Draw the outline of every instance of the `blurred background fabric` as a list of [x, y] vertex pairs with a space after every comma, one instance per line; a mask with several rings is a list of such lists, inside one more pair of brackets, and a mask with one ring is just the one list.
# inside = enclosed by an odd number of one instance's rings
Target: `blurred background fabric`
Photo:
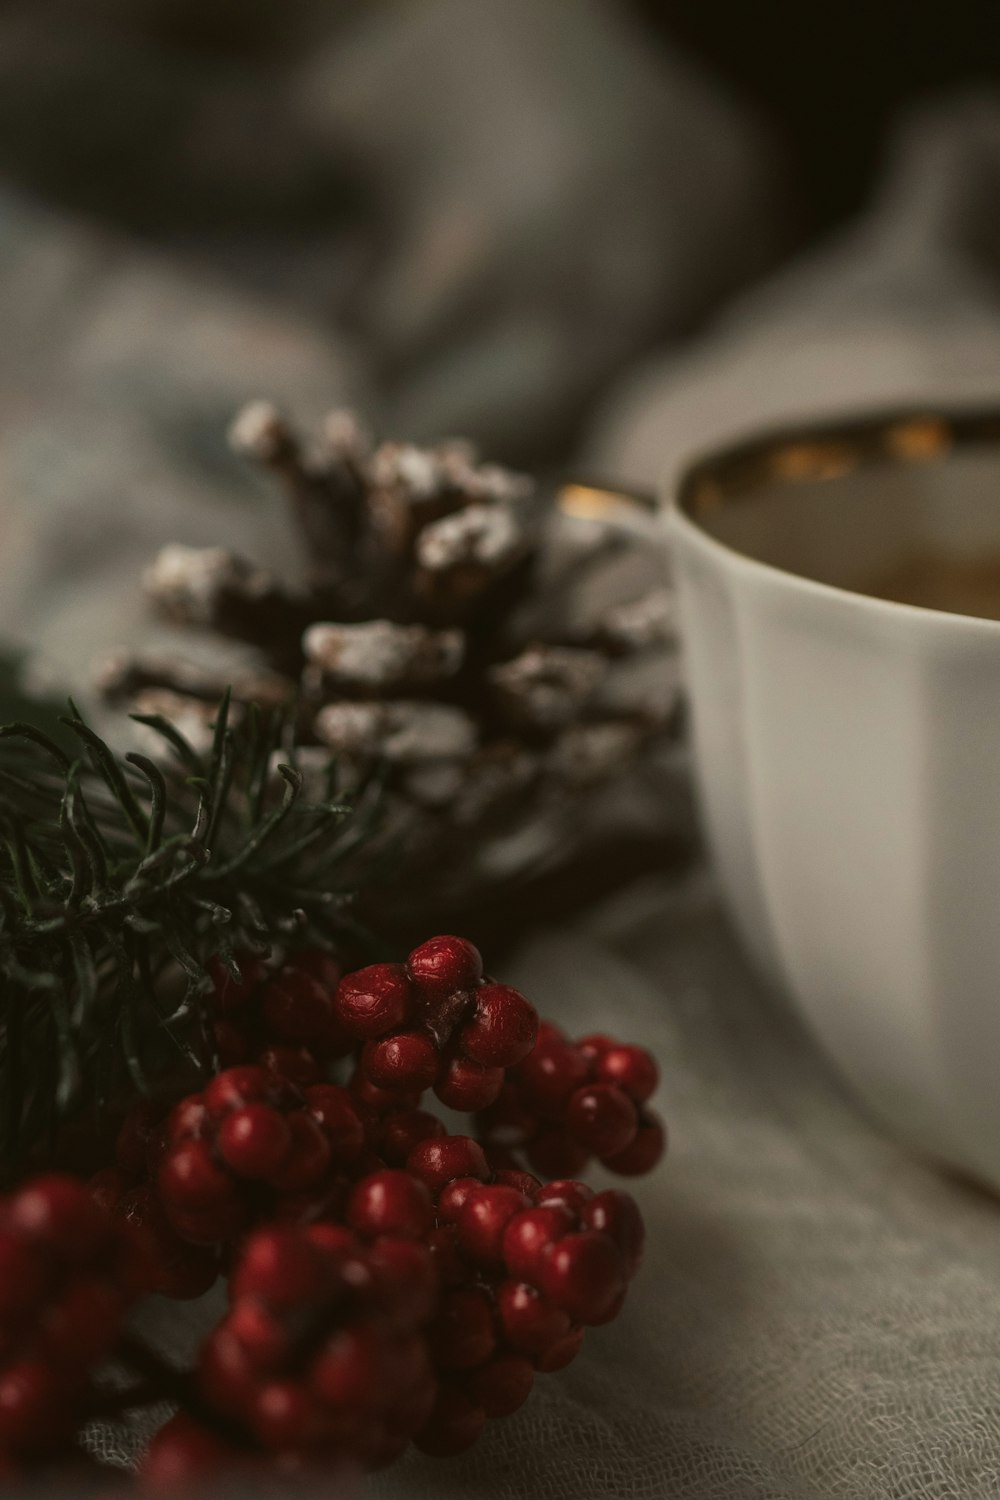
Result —
[[[871, 0], [859, 7], [734, 0], [225, 0], [0, 0], [0, 639], [28, 655], [34, 681], [85, 695], [91, 660], [118, 643], [158, 644], [139, 589], [139, 572], [165, 541], [224, 545], [291, 571], [294, 546], [278, 510], [226, 447], [226, 425], [243, 401], [265, 395], [302, 422], [349, 402], [382, 434], [421, 441], [461, 433], [501, 462], [654, 490], [695, 452], [763, 425], [910, 401], [995, 400], [1000, 389], [1000, 15], [993, 0]], [[662, 1054], [677, 1161], [645, 1195], [655, 1246], [644, 1284], [621, 1325], [593, 1340], [586, 1359], [452, 1469], [416, 1459], [372, 1484], [380, 1495], [790, 1497], [970, 1497], [1000, 1493], [995, 1381], [1000, 1223], [995, 1205], [907, 1157], [857, 1114], [783, 1013], [750, 980], [704, 885], [663, 878], [633, 888], [521, 957], [546, 1009], [631, 1015]]]

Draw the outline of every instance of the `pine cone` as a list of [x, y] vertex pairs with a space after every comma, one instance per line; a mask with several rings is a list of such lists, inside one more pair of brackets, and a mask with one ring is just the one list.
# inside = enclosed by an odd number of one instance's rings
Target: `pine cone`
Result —
[[[672, 597], [645, 554], [614, 525], [569, 518], [527, 477], [480, 461], [469, 444], [452, 440], [427, 449], [396, 441], [374, 445], [351, 414], [335, 411], [307, 444], [268, 403], [256, 402], [239, 414], [231, 430], [232, 447], [281, 482], [304, 546], [305, 580], [293, 589], [261, 567], [222, 550], [167, 546], [146, 573], [145, 585], [155, 611], [171, 622], [244, 642], [252, 649], [252, 667], [233, 683], [235, 704], [295, 702], [302, 742], [337, 752], [346, 792], [380, 768], [384, 776], [395, 879], [431, 907], [463, 907], [509, 881], [574, 862], [592, 838], [598, 790], [659, 764], [676, 738], [678, 715]], [[102, 696], [140, 711], [181, 714], [187, 732], [206, 737], [225, 680], [198, 666], [121, 652], [100, 671]], [[662, 846], [672, 818], [681, 842], [687, 832], [667, 776], [632, 826]], [[646, 592], [622, 602], [619, 574], [646, 570]]]

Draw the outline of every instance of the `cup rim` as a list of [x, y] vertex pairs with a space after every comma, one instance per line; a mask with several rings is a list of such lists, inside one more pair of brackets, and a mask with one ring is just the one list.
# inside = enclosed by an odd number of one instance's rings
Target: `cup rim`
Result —
[[699, 513], [752, 497], [762, 484], [798, 480], [829, 481], [866, 467], [931, 464], [960, 449], [993, 446], [1000, 452], [1000, 405], [965, 407], [921, 404], [888, 408], [875, 413], [775, 426], [700, 454], [683, 467], [676, 482], [669, 507], [669, 523], [745, 570], [773, 577], [800, 592], [828, 597], [895, 619], [915, 618], [925, 623], [938, 620], [947, 629], [1000, 634], [1000, 620], [883, 598], [841, 585], [827, 583], [758, 558], [716, 537], [699, 522]]

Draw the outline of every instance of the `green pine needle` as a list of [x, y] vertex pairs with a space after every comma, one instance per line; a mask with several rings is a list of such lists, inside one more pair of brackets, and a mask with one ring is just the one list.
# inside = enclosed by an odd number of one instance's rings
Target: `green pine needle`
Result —
[[[377, 812], [377, 788], [353, 802], [307, 799], [285, 717], [254, 714], [237, 729], [230, 722], [228, 698], [220, 706], [211, 752], [201, 757], [175, 727], [164, 720], [141, 719], [162, 736], [172, 768], [137, 753], [118, 757], [71, 705], [62, 723], [79, 749], [75, 760], [40, 728], [21, 722], [0, 727], [0, 1169], [7, 1174], [69, 1115], [151, 1089], [170, 1069], [198, 1073], [214, 1063], [204, 997], [211, 987], [206, 964], [217, 957], [238, 977], [238, 955], [305, 943], [327, 946], [359, 937], [351, 918], [348, 885]], [[325, 781], [332, 789], [336, 769], [331, 766]]]

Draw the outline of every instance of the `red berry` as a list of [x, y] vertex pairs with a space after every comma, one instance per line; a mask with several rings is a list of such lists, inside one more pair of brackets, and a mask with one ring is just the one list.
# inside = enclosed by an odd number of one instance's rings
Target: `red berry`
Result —
[[447, 1130], [442, 1120], [427, 1111], [415, 1109], [400, 1111], [386, 1117], [381, 1126], [378, 1149], [389, 1165], [400, 1166], [404, 1164], [413, 1148], [423, 1141], [444, 1136]]
[[519, 1067], [517, 1076], [527, 1104], [550, 1116], [559, 1116], [570, 1094], [587, 1081], [589, 1069], [586, 1059], [571, 1044], [542, 1031], [534, 1048]]
[[0, 1446], [9, 1451], [22, 1452], [47, 1448], [56, 1443], [76, 1423], [74, 1405], [68, 1398], [67, 1381], [46, 1363], [36, 1360], [23, 1360], [0, 1369]]
[[573, 1327], [564, 1338], [540, 1355], [536, 1362], [536, 1368], [543, 1373], [551, 1373], [563, 1369], [575, 1359], [583, 1343], [584, 1331], [583, 1327]]
[[415, 1446], [428, 1455], [444, 1457], [457, 1454], [472, 1446], [478, 1437], [486, 1421], [485, 1410], [460, 1389], [451, 1385], [441, 1387], [427, 1422], [413, 1438]]
[[142, 1289], [180, 1300], [194, 1299], [208, 1291], [218, 1277], [218, 1256], [215, 1250], [187, 1243], [175, 1233], [154, 1190], [148, 1186], [139, 1186], [125, 1194], [116, 1206], [115, 1216], [125, 1223], [137, 1252], [139, 1279]]
[[538, 1278], [540, 1289], [577, 1322], [584, 1324], [601, 1322], [626, 1285], [623, 1257], [614, 1242], [602, 1234], [585, 1231], [566, 1235], [557, 1241], [543, 1261]]
[[317, 981], [326, 993], [332, 996], [335, 992], [343, 973], [341, 962], [330, 952], [319, 948], [301, 950], [291, 955], [286, 964], [286, 969], [303, 973]]
[[581, 1216], [584, 1227], [603, 1233], [614, 1241], [622, 1255], [628, 1278], [634, 1276], [641, 1262], [645, 1239], [645, 1227], [638, 1206], [628, 1194], [614, 1190], [607, 1190], [596, 1195], [582, 1207]]
[[158, 1176], [159, 1187], [165, 1202], [170, 1206], [194, 1209], [214, 1206], [222, 1197], [229, 1198], [233, 1192], [231, 1181], [223, 1169], [216, 1164], [209, 1146], [205, 1142], [197, 1140], [183, 1140], [164, 1157]]
[[617, 1045], [614, 1039], [607, 1034], [599, 1033], [592, 1033], [577, 1040], [575, 1044], [577, 1049], [585, 1059], [593, 1072], [598, 1060], [610, 1049]]
[[595, 1155], [604, 1157], [624, 1150], [634, 1140], [638, 1126], [638, 1118], [635, 1106], [629, 1096], [617, 1087], [607, 1084], [596, 1084], [583, 1086], [571, 1095], [567, 1105], [566, 1120], [569, 1130], [582, 1146]]
[[513, 1349], [536, 1359], [559, 1344], [570, 1332], [572, 1324], [568, 1314], [539, 1292], [532, 1284], [510, 1280], [501, 1284], [498, 1294], [498, 1310], [505, 1339]]
[[494, 1173], [494, 1184], [514, 1187], [533, 1201], [541, 1184], [538, 1178], [527, 1172], [519, 1169], [500, 1169]]
[[0, 1318], [6, 1320], [16, 1318], [36, 1309], [45, 1294], [50, 1279], [51, 1267], [46, 1255], [40, 1252], [38, 1246], [20, 1235], [5, 1229], [0, 1232]]
[[221, 1013], [231, 1013], [245, 1009], [255, 992], [266, 976], [267, 970], [262, 960], [251, 954], [243, 952], [236, 955], [236, 966], [240, 974], [236, 978], [220, 957], [210, 959], [207, 967], [214, 986], [214, 1008]]
[[199, 1393], [214, 1410], [233, 1418], [243, 1418], [259, 1388], [260, 1372], [241, 1342], [229, 1328], [228, 1319], [213, 1330], [202, 1347], [199, 1358], [197, 1376]]
[[93, 1200], [84, 1182], [56, 1173], [35, 1178], [13, 1196], [9, 1206], [8, 1219], [12, 1228], [44, 1248], [58, 1252], [61, 1257], [79, 1264], [91, 1258], [108, 1243], [111, 1231], [107, 1217]]
[[562, 1207], [572, 1216], [578, 1216], [582, 1213], [584, 1206], [594, 1198], [594, 1190], [585, 1183], [571, 1179], [556, 1179], [538, 1186], [534, 1195], [536, 1203], [540, 1206], [556, 1205]]
[[139, 1469], [140, 1484], [143, 1491], [178, 1495], [201, 1491], [208, 1482], [232, 1471], [246, 1462], [245, 1458], [221, 1437], [198, 1424], [195, 1419], [182, 1412], [170, 1418], [154, 1435], [149, 1443]]
[[513, 1216], [504, 1228], [501, 1248], [502, 1258], [511, 1276], [519, 1280], [538, 1282], [541, 1262], [553, 1244], [576, 1227], [575, 1217], [562, 1206], [554, 1204], [549, 1206], [530, 1208]]
[[187, 1138], [198, 1139], [204, 1134], [210, 1123], [210, 1119], [203, 1098], [200, 1094], [193, 1094], [182, 1099], [171, 1110], [163, 1127], [163, 1138], [168, 1145], [175, 1145]]
[[245, 1242], [232, 1276], [230, 1291], [234, 1302], [244, 1298], [256, 1298], [276, 1310], [293, 1309], [304, 1304], [323, 1302], [336, 1283], [329, 1261], [320, 1248], [305, 1235], [292, 1228], [270, 1226], [255, 1231]]
[[429, 1339], [435, 1364], [440, 1368], [449, 1370], [470, 1369], [480, 1364], [491, 1355], [496, 1346], [496, 1327], [493, 1305], [485, 1292], [477, 1287], [456, 1289], [445, 1294], [438, 1313], [429, 1330]]
[[338, 1164], [347, 1165], [356, 1160], [364, 1147], [364, 1127], [348, 1091], [339, 1085], [318, 1084], [308, 1087], [305, 1092], [308, 1111], [322, 1129], [329, 1143], [334, 1159]]
[[260, 1389], [252, 1406], [251, 1421], [257, 1437], [267, 1447], [278, 1449], [297, 1449], [317, 1446], [328, 1434], [329, 1425], [320, 1405], [308, 1389], [294, 1381], [282, 1380], [267, 1383]]
[[435, 1197], [452, 1179], [470, 1177], [483, 1181], [489, 1180], [490, 1172], [486, 1157], [480, 1145], [469, 1137], [459, 1135], [424, 1140], [414, 1147], [406, 1161], [406, 1170], [421, 1180]]
[[73, 1279], [60, 1296], [45, 1310], [40, 1327], [41, 1344], [49, 1356], [68, 1366], [86, 1367], [108, 1357], [117, 1341], [120, 1321], [126, 1300], [105, 1276], [85, 1276]]
[[488, 1418], [500, 1418], [511, 1414], [522, 1406], [530, 1394], [534, 1379], [534, 1370], [531, 1362], [525, 1357], [507, 1353], [499, 1355], [469, 1375], [469, 1395], [482, 1406]]
[[424, 996], [431, 1000], [443, 1000], [455, 992], [473, 989], [482, 978], [483, 968], [481, 955], [474, 945], [462, 938], [447, 935], [430, 938], [412, 951], [407, 960], [407, 971]]
[[438, 1193], [436, 1208], [439, 1223], [455, 1224], [471, 1193], [483, 1185], [481, 1180], [471, 1176], [452, 1179]]
[[426, 1186], [407, 1171], [386, 1168], [361, 1180], [355, 1187], [348, 1202], [347, 1222], [360, 1233], [372, 1237], [385, 1234], [417, 1239], [421, 1238], [432, 1228], [433, 1216], [431, 1197]]
[[497, 1099], [504, 1081], [504, 1070], [498, 1067], [486, 1067], [466, 1057], [457, 1056], [443, 1064], [435, 1089], [438, 1098], [450, 1108], [464, 1112], [474, 1112], [485, 1108]]
[[384, 1089], [371, 1082], [359, 1069], [350, 1080], [349, 1089], [352, 1096], [362, 1108], [375, 1115], [385, 1115], [403, 1110], [416, 1109], [419, 1105], [421, 1096], [419, 1091], [401, 1091]]
[[414, 1325], [423, 1324], [434, 1310], [438, 1289], [437, 1271], [430, 1251], [426, 1245], [411, 1239], [382, 1236], [371, 1246], [368, 1258], [382, 1289], [384, 1301], [403, 1322]]
[[224, 1068], [245, 1064], [251, 1060], [252, 1050], [247, 1033], [239, 1024], [223, 1019], [217, 1019], [211, 1023], [211, 1031], [220, 1064]]
[[323, 1080], [323, 1070], [312, 1052], [303, 1045], [298, 1046], [287, 1044], [267, 1046], [258, 1053], [258, 1064], [275, 1077], [302, 1089], [318, 1084]]
[[507, 1068], [520, 1063], [531, 1051], [537, 1037], [538, 1017], [536, 1010], [517, 990], [501, 984], [485, 984], [476, 991], [474, 1017], [463, 1027], [460, 1037], [462, 1050], [469, 1057], [485, 1066]]
[[376, 964], [347, 975], [338, 986], [335, 1003], [336, 1014], [352, 1035], [362, 1039], [379, 1036], [402, 1027], [406, 1022], [412, 1003], [411, 985], [402, 966], [393, 964]]
[[660, 1119], [652, 1111], [646, 1110], [640, 1114], [638, 1130], [632, 1142], [623, 1150], [616, 1154], [603, 1158], [603, 1165], [617, 1174], [629, 1176], [645, 1174], [657, 1165], [666, 1148], [666, 1132]]
[[310, 1112], [300, 1108], [286, 1117], [290, 1138], [289, 1151], [268, 1175], [268, 1181], [282, 1193], [294, 1194], [311, 1191], [323, 1182], [330, 1170], [332, 1159], [331, 1146], [322, 1128]]
[[253, 1103], [229, 1113], [218, 1130], [217, 1143], [219, 1151], [226, 1163], [240, 1175], [252, 1178], [266, 1178], [277, 1172], [290, 1152], [292, 1144], [292, 1133], [286, 1118], [269, 1104]]
[[292, 1042], [312, 1043], [321, 1040], [329, 1028], [332, 1015], [333, 1000], [316, 979], [299, 970], [286, 969], [271, 979], [263, 992], [261, 1011], [267, 1029], [276, 1036]]
[[656, 1062], [649, 1052], [637, 1045], [615, 1044], [604, 1051], [596, 1061], [594, 1076], [597, 1081], [614, 1085], [623, 1090], [635, 1103], [645, 1103], [658, 1087], [659, 1073]]
[[216, 1075], [206, 1087], [202, 1095], [202, 1100], [210, 1118], [217, 1121], [233, 1110], [254, 1102], [273, 1102], [275, 1087], [274, 1077], [263, 1067], [249, 1064], [228, 1069]]
[[525, 1195], [513, 1188], [501, 1186], [481, 1186], [470, 1193], [460, 1211], [456, 1223], [456, 1232], [459, 1245], [463, 1252], [479, 1266], [502, 1268], [504, 1264], [502, 1245], [509, 1221], [527, 1207], [529, 1202]]
[[366, 1043], [360, 1064], [370, 1081], [383, 1088], [398, 1090], [425, 1090], [434, 1083], [439, 1067], [438, 1053], [430, 1037], [425, 1033], [414, 1031], [403, 1031]]
[[291, 1351], [291, 1340], [284, 1323], [256, 1298], [243, 1297], [232, 1309], [222, 1326], [229, 1335], [236, 1340], [254, 1370], [258, 1372], [273, 1372], [287, 1360]]
[[310, 1375], [311, 1389], [324, 1404], [361, 1415], [367, 1414], [379, 1401], [387, 1375], [384, 1343], [372, 1325], [361, 1325], [339, 1331], [328, 1339], [313, 1362]]

